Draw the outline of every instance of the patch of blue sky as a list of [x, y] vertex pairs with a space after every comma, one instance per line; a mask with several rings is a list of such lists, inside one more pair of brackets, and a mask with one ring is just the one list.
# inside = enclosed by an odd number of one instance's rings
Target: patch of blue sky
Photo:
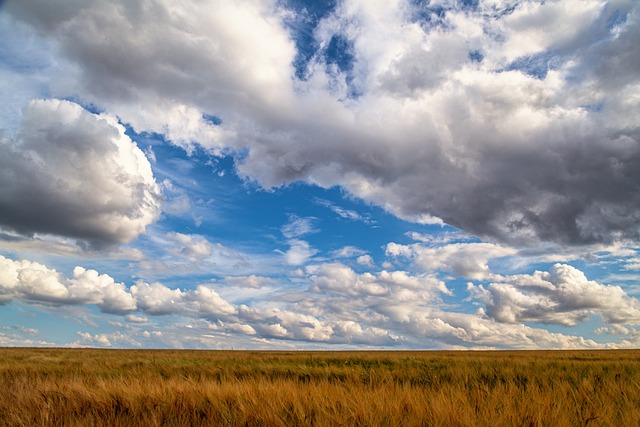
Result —
[[83, 327], [87, 327], [87, 324], [80, 324], [82, 316], [78, 317], [71, 315], [71, 312], [78, 307], [59, 307], [42, 304], [26, 303], [14, 300], [3, 305], [0, 311], [0, 325], [19, 325], [24, 328], [35, 329], [34, 333], [26, 335], [20, 334], [24, 338], [52, 343], [66, 343], [76, 341], [76, 331]]
[[554, 52], [549, 52], [545, 51], [537, 54], [520, 57], [514, 61], [505, 68], [505, 71], [511, 71], [515, 70], [520, 71], [530, 76], [541, 80], [545, 79], [549, 70], [553, 70], [556, 66], [557, 56]]
[[473, 50], [475, 51], [470, 51], [468, 54], [469, 59], [473, 62], [479, 63], [483, 61], [484, 57], [484, 55], [478, 50]]
[[455, 12], [460, 11], [470, 13], [474, 13], [478, 11], [480, 4], [479, 0], [460, 0], [452, 2], [433, 2], [429, 0], [410, 0], [411, 12], [411, 18], [413, 22], [420, 23], [424, 30], [428, 31], [434, 28], [451, 28], [451, 26], [447, 21], [447, 14], [453, 11]]
[[486, 11], [484, 16], [494, 19], [498, 19], [512, 14], [517, 8], [519, 4], [519, 0], [515, 0], [510, 3], [505, 3], [507, 2], [501, 3], [493, 4], [487, 9], [485, 5], [485, 10], [488, 10], [488, 14]]
[[51, 75], [56, 74], [55, 62], [52, 58], [54, 49], [52, 45], [36, 36], [22, 25], [10, 20], [7, 15], [0, 14], [0, 91], [2, 98], [0, 104], [0, 128], [5, 132], [10, 133], [18, 129], [26, 99], [47, 98], [51, 97], [51, 90], [48, 83]]
[[607, 18], [606, 27], [610, 32], [614, 32], [617, 28], [623, 25], [627, 22], [628, 17], [628, 13], [619, 10], [615, 10], [614, 12], [610, 14]]
[[339, 34], [334, 34], [331, 38], [328, 45], [323, 49], [322, 54], [329, 74], [338, 74], [334, 77], [343, 77], [348, 88], [348, 98], [357, 98], [362, 94], [355, 84], [354, 65], [355, 59], [353, 42], [343, 35]]
[[462, 277], [449, 278], [443, 279], [441, 276], [440, 280], [443, 280], [451, 293], [451, 295], [443, 294], [438, 294], [442, 300], [442, 308], [450, 312], [470, 314], [474, 314], [479, 307], [484, 307], [485, 303], [481, 302], [474, 304], [475, 301], [468, 300], [469, 296], [467, 289], [467, 285], [470, 281], [476, 284], [484, 282], [473, 281]]
[[588, 112], [593, 113], [597, 113], [601, 112], [604, 108], [605, 104], [605, 100], [599, 100], [601, 101], [591, 104], [586, 104], [579, 106], [583, 109]]
[[[61, 99], [80, 105], [84, 109], [93, 114], [101, 114], [105, 112], [105, 110], [97, 105], [91, 102], [89, 102], [77, 96], [67, 96]], [[126, 125], [125, 128], [126, 130]]]
[[0, 63], [5, 67], [24, 73], [38, 72], [52, 65], [51, 52], [53, 47], [26, 29], [23, 25], [11, 20], [5, 15], [0, 15]]
[[293, 38], [296, 44], [297, 52], [294, 61], [295, 74], [298, 79], [306, 79], [308, 65], [317, 53], [320, 48], [320, 46], [314, 36], [314, 32], [320, 21], [331, 13], [336, 7], [336, 1], [291, 0], [287, 0], [284, 5], [295, 13], [291, 18], [284, 20], [288, 27], [293, 34]]
[[334, 34], [324, 52], [325, 60], [328, 65], [336, 65], [339, 70], [344, 73], [349, 73], [353, 68], [353, 63], [355, 59], [353, 52], [353, 44], [349, 39], [339, 34]]
[[203, 112], [202, 117], [204, 121], [211, 124], [217, 126], [221, 125], [223, 122], [221, 118], [217, 116], [205, 113], [204, 114]]
[[[318, 232], [299, 236], [301, 240], [307, 241], [316, 254], [307, 262], [332, 258], [330, 254], [347, 246], [366, 250], [379, 267], [385, 260], [385, 246], [390, 242], [405, 244], [414, 243], [408, 233], [436, 234], [454, 231], [451, 227], [436, 225], [422, 225], [405, 222], [377, 207], [351, 197], [338, 187], [327, 189], [303, 183], [295, 183], [268, 191], [249, 185], [235, 174], [233, 157], [212, 157], [200, 149], [190, 154], [168, 143], [153, 145], [157, 160], [152, 166], [158, 182], [171, 181], [172, 191], [189, 199], [189, 209], [178, 215], [164, 214], [159, 222], [147, 228], [150, 235], [164, 235], [170, 232], [202, 236], [213, 244], [218, 243], [233, 251], [252, 257], [273, 256], [273, 250], [287, 251], [290, 245], [289, 239], [281, 232], [292, 217], [311, 219]], [[143, 235], [134, 246], [151, 256], [161, 257], [163, 252], [151, 238]], [[192, 279], [201, 281], [213, 277], [220, 278], [227, 273], [212, 268], [191, 274]], [[166, 277], [167, 285], [179, 287], [181, 282], [186, 280], [186, 274], [176, 274], [176, 278]], [[267, 273], [248, 269], [245, 273]], [[288, 266], [283, 266], [279, 274], [284, 274]], [[166, 190], [165, 198], [175, 197]], [[347, 260], [355, 265], [355, 259]]]
[[436, 27], [447, 27], [446, 18], [446, 14], [449, 9], [442, 5], [438, 4], [434, 4], [429, 0], [410, 0], [411, 10], [411, 20], [420, 24], [425, 31], [429, 30]]
[[479, 4], [479, 0], [458, 0], [458, 4], [461, 10], [475, 10], [478, 8]]

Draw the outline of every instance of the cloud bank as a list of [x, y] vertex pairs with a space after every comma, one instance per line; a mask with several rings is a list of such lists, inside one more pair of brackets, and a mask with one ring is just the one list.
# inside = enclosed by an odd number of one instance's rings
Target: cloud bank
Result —
[[52, 42], [71, 73], [58, 78], [57, 87], [62, 94], [73, 94], [113, 112], [139, 131], [160, 132], [176, 144], [189, 148], [196, 143], [216, 153], [234, 153], [239, 174], [268, 188], [300, 180], [325, 187], [339, 185], [357, 197], [381, 206], [401, 218], [423, 223], [440, 220], [486, 239], [520, 245], [553, 242], [568, 245], [640, 239], [640, 171], [638, 68], [640, 61], [640, 7], [637, 2], [623, 0], [488, 2], [380, 2], [343, 0], [316, 21], [303, 57], [293, 23], [305, 17], [283, 3], [272, 1], [206, 2], [156, 0], [134, 5], [127, 1], [49, 2], [9, 1], [6, 10]]
[[[338, 261], [307, 266], [297, 279], [301, 293], [276, 293], [270, 299], [254, 304], [232, 303], [221, 296], [221, 288], [273, 285], [275, 281], [257, 277], [229, 277], [216, 284], [200, 284], [191, 289], [171, 288], [159, 282], [149, 283], [140, 280], [128, 287], [105, 274], [79, 267], [74, 268], [70, 279], [42, 264], [25, 260], [15, 262], [0, 255], [0, 301], [5, 304], [14, 299], [33, 304], [43, 304], [57, 307], [94, 305], [103, 312], [123, 315], [129, 325], [145, 325], [160, 316], [177, 316], [205, 323], [209, 329], [255, 339], [349, 345], [455, 348], [480, 346], [491, 348], [596, 348], [604, 345], [579, 337], [551, 332], [532, 325], [549, 323], [570, 326], [587, 321], [591, 315], [599, 315], [607, 326], [599, 329], [598, 333], [630, 334], [628, 327], [640, 324], [640, 302], [616, 286], [607, 286], [588, 280], [582, 272], [568, 265], [556, 264], [547, 272], [504, 277], [501, 282], [492, 282], [487, 287], [470, 283], [467, 288], [469, 298], [485, 304], [474, 314], [452, 311], [442, 299], [453, 294], [444, 282], [431, 275], [385, 270], [375, 273], [359, 273]], [[111, 345], [108, 339], [93, 344]], [[629, 341], [622, 341], [619, 346], [632, 345]]]

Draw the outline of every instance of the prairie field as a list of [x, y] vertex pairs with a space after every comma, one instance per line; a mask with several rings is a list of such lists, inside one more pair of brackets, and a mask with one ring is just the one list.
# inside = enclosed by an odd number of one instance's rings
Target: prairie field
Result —
[[161, 426], [293, 426], [298, 425], [337, 426], [640, 426], [640, 351], [502, 351], [480, 352], [427, 351], [359, 352], [274, 352], [234, 351], [58, 349], [1, 348], [0, 356], [0, 425], [7, 426]]

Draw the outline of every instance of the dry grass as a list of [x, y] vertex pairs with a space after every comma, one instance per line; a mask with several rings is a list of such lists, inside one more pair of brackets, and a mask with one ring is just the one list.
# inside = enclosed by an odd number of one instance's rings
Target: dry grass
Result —
[[150, 425], [188, 426], [195, 425], [232, 426], [352, 425], [419, 426], [640, 426], [640, 351], [458, 352], [276, 352], [146, 351], [72, 349], [0, 349], [0, 426], [57, 426], [98, 425], [121, 426]]

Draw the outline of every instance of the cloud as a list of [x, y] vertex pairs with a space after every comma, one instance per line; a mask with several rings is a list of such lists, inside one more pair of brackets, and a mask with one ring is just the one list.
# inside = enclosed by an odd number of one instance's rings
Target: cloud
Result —
[[130, 291], [132, 295], [136, 300], [140, 309], [147, 313], [154, 315], [164, 315], [180, 313], [186, 311], [183, 292], [179, 289], [171, 289], [160, 283], [156, 283], [150, 284], [141, 281], [131, 287]]
[[225, 277], [224, 282], [232, 286], [250, 288], [260, 288], [277, 283], [274, 279], [253, 275], [245, 276]]
[[[180, 188], [176, 188], [170, 180], [166, 179], [162, 183], [163, 192], [165, 197], [162, 207], [163, 212], [175, 216], [180, 216], [192, 209], [192, 203], [188, 195]], [[153, 157], [155, 160], [155, 153]]]
[[276, 251], [283, 254], [284, 260], [286, 264], [294, 266], [304, 264], [317, 253], [317, 250], [311, 247], [311, 245], [307, 241], [296, 239], [292, 239], [288, 241], [289, 248], [286, 252]]
[[375, 225], [376, 222], [368, 216], [359, 213], [353, 210], [347, 209], [337, 205], [328, 200], [318, 198], [314, 201], [320, 205], [328, 208], [337, 215], [341, 218], [346, 220], [353, 221], [359, 221], [364, 223], [368, 225]]
[[121, 347], [124, 343], [125, 344], [135, 347], [140, 347], [142, 344], [127, 334], [117, 331], [110, 333], [95, 334], [93, 335], [87, 332], [82, 332], [78, 331], [76, 334], [80, 339], [69, 345], [71, 347], [83, 347], [87, 346], [91, 347], [95, 346], [100, 347], [111, 347], [115, 344]]
[[96, 246], [127, 242], [135, 238], [158, 218], [161, 195], [153, 176], [149, 162], [140, 150], [124, 133], [124, 128], [109, 116], [92, 114], [73, 102], [57, 100], [37, 100], [30, 102], [24, 110], [21, 129], [12, 139], [0, 141], [0, 224], [23, 234], [48, 233], [85, 240]]
[[139, 270], [139, 277], [159, 279], [169, 276], [207, 275], [226, 275], [249, 274], [256, 272], [267, 273], [273, 268], [274, 256], [265, 256], [254, 253], [247, 253], [224, 245], [218, 242], [211, 242], [206, 236], [198, 234], [188, 234], [176, 232], [161, 233], [151, 232], [146, 236], [153, 244], [154, 253], [147, 253], [147, 258], [133, 265]]
[[360, 265], [371, 268], [375, 268], [375, 263], [373, 259], [370, 255], [366, 254], [358, 257], [357, 256], [356, 262]]
[[145, 316], [137, 316], [133, 314], [128, 314], [130, 315], [125, 316], [125, 318], [128, 322], [133, 323], [146, 323], [149, 321], [147, 317]]
[[203, 112], [226, 118], [239, 102], [243, 108], [267, 103], [276, 106], [276, 101], [292, 93], [289, 81], [295, 49], [287, 31], [282, 27], [276, 2], [247, 0], [232, 3], [216, 1], [205, 4], [167, 0], [154, 1], [145, 5], [132, 5], [125, 1], [118, 3], [102, 0], [81, 3], [69, 0], [52, 9], [46, 2], [12, 2], [5, 8], [16, 17], [38, 29], [38, 33], [55, 40], [54, 44], [69, 63], [78, 65], [68, 69], [69, 75], [58, 85], [69, 91], [82, 94], [83, 98], [117, 111], [137, 130], [161, 133], [177, 144], [187, 147], [196, 142], [213, 149], [219, 149], [228, 138], [225, 129], [210, 123], [203, 117]]
[[[344, 1], [320, 20], [311, 34], [318, 52], [310, 57], [302, 80], [295, 69], [296, 45], [284, 21], [292, 17], [275, 2], [196, 3], [156, 0], [143, 6], [97, 0], [80, 5], [66, 0], [52, 14], [42, 2], [8, 2], [7, 11], [45, 37], [68, 64], [69, 78], [56, 85], [62, 92], [79, 96], [117, 114], [139, 131], [155, 131], [187, 149], [195, 142], [215, 152], [241, 153], [236, 164], [239, 174], [268, 188], [299, 180], [329, 188], [335, 185], [402, 218], [419, 222], [440, 220], [483, 238], [522, 245], [545, 241], [573, 245], [638, 238], [639, 177], [636, 171], [640, 156], [637, 116], [637, 75], [640, 5], [622, 0], [607, 8], [600, 1], [574, 2], [523, 2], [509, 6], [492, 3], [469, 8], [457, 3], [443, 3], [440, 15], [431, 20], [419, 18], [433, 15], [424, 4], [403, 2], [381, 5], [375, 2]], [[339, 39], [349, 53], [342, 58], [332, 58], [328, 48]], [[221, 125], [205, 121], [206, 114], [220, 116]], [[335, 210], [339, 215], [356, 220], [353, 211]]]
[[[586, 319], [587, 315], [600, 314], [609, 325], [599, 329], [599, 333], [632, 335], [622, 324], [637, 324], [640, 320], [640, 304], [616, 286], [606, 286], [587, 280], [581, 272], [570, 266], [558, 264], [548, 272], [506, 277], [501, 284], [493, 283], [487, 287], [470, 285], [469, 290], [474, 299], [485, 302], [486, 307], [473, 314], [450, 311], [451, 307], [443, 303], [443, 298], [453, 294], [445, 283], [432, 276], [411, 274], [403, 271], [385, 271], [359, 274], [341, 263], [329, 263], [307, 266], [295, 285], [303, 287], [301, 293], [292, 293], [250, 306], [230, 303], [211, 285], [198, 285], [193, 289], [173, 289], [162, 284], [139, 281], [128, 289], [106, 275], [76, 266], [72, 279], [66, 279], [59, 273], [41, 264], [28, 261], [13, 261], [0, 256], [0, 293], [4, 302], [14, 298], [28, 302], [58, 306], [95, 304], [107, 313], [126, 314], [127, 330], [136, 330], [134, 325], [151, 322], [152, 329], [157, 327], [150, 317], [170, 315], [205, 323], [210, 330], [234, 336], [234, 340], [244, 341], [248, 337], [272, 340], [277, 347], [279, 340], [313, 343], [367, 345], [415, 348], [433, 347], [534, 348], [599, 348], [605, 345], [580, 337], [566, 335], [524, 325], [523, 322], [559, 323], [567, 326]], [[128, 335], [119, 332], [98, 334], [80, 333], [80, 339], [72, 345], [139, 345], [142, 339], [162, 340], [159, 331]], [[607, 346], [631, 346], [632, 342], [622, 341]], [[505, 298], [505, 289], [509, 290], [509, 298]], [[11, 343], [10, 337], [0, 337]], [[124, 327], [120, 322], [113, 326]]]
[[291, 215], [288, 223], [283, 226], [282, 231], [283, 236], [288, 239], [293, 239], [298, 238], [305, 235], [313, 233], [317, 233], [319, 230], [315, 228], [314, 223], [317, 219], [313, 217], [307, 217], [301, 218], [294, 215]]
[[487, 263], [493, 259], [515, 255], [518, 252], [514, 249], [489, 243], [454, 243], [436, 247], [431, 247], [420, 244], [401, 245], [392, 242], [386, 245], [386, 254], [391, 257], [410, 260], [412, 264], [420, 268], [424, 271], [443, 271], [452, 273], [456, 276], [477, 280], [487, 279], [493, 275]]
[[192, 295], [192, 300], [198, 304], [200, 312], [204, 313], [206, 315], [218, 316], [222, 314], [227, 315], [236, 313], [237, 309], [221, 297], [217, 292], [210, 288], [202, 285], [199, 285]]
[[135, 300], [122, 283], [116, 283], [110, 276], [80, 267], [74, 268], [72, 278], [68, 279], [63, 277], [60, 273], [41, 264], [25, 260], [21, 261], [13, 261], [0, 255], [0, 301], [5, 302], [18, 298], [26, 301], [56, 305], [67, 305], [92, 304], [97, 306], [105, 313], [126, 313], [136, 310], [137, 306]]
[[341, 248], [337, 250], [331, 252], [331, 258], [351, 258], [366, 255], [366, 251], [360, 249], [353, 246], [348, 245]]
[[616, 324], [609, 327], [602, 327], [598, 328], [593, 332], [596, 334], [600, 334], [621, 335], [627, 335], [631, 332], [630, 331], [629, 329], [621, 325], [617, 324]]
[[574, 267], [564, 264], [555, 264], [546, 272], [537, 271], [531, 275], [520, 275], [504, 277], [502, 281], [489, 284], [486, 288], [482, 285], [469, 284], [468, 289], [474, 297], [486, 303], [486, 314], [491, 318], [504, 323], [537, 322], [570, 326], [586, 321], [590, 316], [598, 314], [606, 324], [640, 324], [640, 301], [631, 297], [619, 286], [603, 285], [587, 279], [584, 273]]
[[166, 236], [169, 241], [173, 242], [177, 246], [173, 250], [175, 254], [185, 258], [192, 262], [201, 261], [211, 256], [214, 250], [214, 246], [204, 237], [199, 235], [187, 235], [182, 233], [170, 232]]

